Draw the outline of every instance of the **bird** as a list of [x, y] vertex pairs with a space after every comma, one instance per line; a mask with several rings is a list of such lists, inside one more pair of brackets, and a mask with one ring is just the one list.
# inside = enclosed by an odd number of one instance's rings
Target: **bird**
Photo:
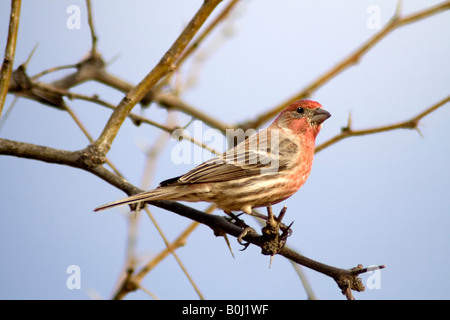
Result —
[[314, 157], [315, 145], [315, 140], [322, 127], [323, 122], [331, 116], [317, 101], [303, 99], [293, 102], [286, 106], [270, 125], [266, 128], [257, 132], [227, 151], [204, 162], [181, 176], [162, 181], [157, 188], [106, 204], [95, 208], [95, 212], [123, 205], [150, 202], [154, 200], [163, 200], [213, 203], [218, 208], [229, 214], [240, 211], [251, 215], [253, 208], [266, 207], [276, 204], [288, 198], [294, 194], [303, 186], [310, 174]]

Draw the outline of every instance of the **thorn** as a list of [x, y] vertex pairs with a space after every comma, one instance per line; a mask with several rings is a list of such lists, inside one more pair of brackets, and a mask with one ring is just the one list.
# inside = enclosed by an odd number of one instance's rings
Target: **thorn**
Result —
[[401, 14], [402, 6], [402, 0], [399, 0], [397, 4], [394, 16], [394, 20], [399, 19]]
[[36, 44], [32, 50], [30, 54], [25, 62], [24, 64], [23, 62], [23, 65], [26, 69], [28, 66], [28, 64], [35, 52], [38, 46], [38, 43], [36, 43]]
[[272, 255], [270, 257], [269, 268], [270, 270], [273, 261], [274, 255]]
[[121, 57], [122, 54], [118, 53], [120, 54], [117, 54], [111, 58], [107, 63], [106, 61], [105, 67], [108, 66], [110, 66], [112, 64]]
[[352, 113], [350, 109], [349, 111], [347, 123], [347, 128], [350, 132], [352, 125]]
[[414, 128], [414, 131], [415, 129], [423, 140], [424, 138], [424, 137], [417, 124]]
[[230, 244], [229, 240], [227, 236], [227, 234], [224, 234], [223, 236], [230, 252], [233, 258], [235, 258], [233, 251]]
[[282, 219], [283, 219], [285, 214], [287, 211], [287, 206], [284, 206], [280, 212], [278, 217], [277, 220], [277, 221], [281, 223]]

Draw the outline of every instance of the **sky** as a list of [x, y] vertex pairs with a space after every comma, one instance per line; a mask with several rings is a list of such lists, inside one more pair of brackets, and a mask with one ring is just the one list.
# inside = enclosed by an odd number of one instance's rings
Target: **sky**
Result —
[[[287, 204], [286, 222], [295, 221], [288, 245], [310, 258], [338, 267], [351, 268], [357, 265], [386, 265], [385, 269], [361, 276], [367, 290], [354, 294], [356, 299], [450, 299], [450, 235], [450, 168], [449, 128], [450, 108], [448, 103], [420, 121], [420, 134], [414, 130], [399, 130], [346, 139], [316, 154], [311, 176], [298, 193], [274, 207], [275, 213]], [[395, 13], [394, 1], [347, 1], [338, 5], [335, 1], [249, 0], [240, 2], [230, 19], [213, 33], [181, 70], [176, 79], [181, 99], [224, 123], [234, 124], [246, 121], [288, 99], [334, 66], [380, 30]], [[125, 197], [123, 192], [82, 170], [9, 156], [0, 157], [0, 299], [111, 299], [126, 259], [130, 213], [124, 208], [93, 214], [94, 207]], [[360, 61], [319, 88], [310, 96], [331, 113], [317, 139], [318, 145], [338, 134], [351, 113], [353, 129], [365, 129], [405, 121], [448, 96], [450, 79], [450, 15], [447, 11], [395, 30], [369, 51]], [[98, 49], [107, 63], [109, 72], [135, 85], [154, 67], [201, 5], [202, 1], [93, 1], [94, 22], [98, 40]], [[290, 262], [276, 255], [269, 269], [269, 257], [260, 254], [260, 248], [251, 246], [243, 252], [234, 238], [230, 238], [234, 259], [221, 237], [216, 237], [208, 227], [200, 226], [177, 253], [205, 299], [306, 299], [307, 295]], [[37, 47], [26, 72], [31, 76], [50, 67], [77, 63], [91, 48], [85, 1], [43, 1], [23, 1], [14, 68], [26, 61], [33, 48]], [[21, 98], [8, 113], [14, 96], [8, 95], [1, 119], [0, 138], [9, 139], [68, 150], [79, 150], [90, 144], [67, 113]], [[178, 142], [163, 134], [166, 141], [157, 157], [155, 170], [144, 178], [145, 152], [162, 136], [159, 129], [145, 125], [137, 126], [127, 119], [107, 155], [130, 182], [139, 187], [154, 188], [163, 180], [177, 176], [193, 168], [194, 164], [177, 164], [171, 154]], [[199, 299], [197, 294], [173, 257], [169, 256], [144, 278], [142, 286], [160, 299]], [[163, 250], [165, 245], [149, 218], [144, 213], [139, 218], [136, 252], [139, 267]], [[97, 138], [111, 114], [110, 110], [88, 102], [75, 100], [67, 102], [93, 136]], [[149, 208], [169, 241], [173, 241], [191, 222], [187, 219], [155, 207]], [[333, 279], [302, 267], [317, 299], [344, 299]], [[124, 94], [89, 81], [74, 88], [74, 92], [98, 96], [111, 103], [118, 104]], [[10, 11], [8, 0], [0, 2], [0, 44], [5, 46]], [[142, 111], [138, 105], [134, 111], [161, 123], [167, 122], [167, 110], [154, 105]], [[412, 14], [441, 1], [403, 0], [402, 15]], [[194, 134], [195, 122], [186, 114], [172, 113], [173, 121]], [[81, 24], [71, 29], [67, 23], [72, 13], [70, 5], [80, 9]], [[145, 291], [139, 290], [128, 295], [125, 299], [153, 299]], [[70, 72], [66, 70], [43, 76], [41, 81], [50, 82]], [[206, 203], [190, 204], [201, 211], [207, 208]], [[225, 0], [214, 13], [225, 7]]]

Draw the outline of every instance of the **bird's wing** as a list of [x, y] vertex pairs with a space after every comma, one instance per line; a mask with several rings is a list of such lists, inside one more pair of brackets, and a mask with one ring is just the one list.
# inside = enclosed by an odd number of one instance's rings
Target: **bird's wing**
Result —
[[198, 166], [177, 179], [176, 183], [184, 184], [228, 181], [248, 177], [269, 173], [273, 173], [285, 170], [288, 164], [290, 156], [297, 151], [297, 145], [292, 141], [284, 138], [281, 143], [271, 144], [271, 138], [267, 139], [266, 135], [257, 134], [244, 141], [234, 148], [221, 155], [207, 161]]

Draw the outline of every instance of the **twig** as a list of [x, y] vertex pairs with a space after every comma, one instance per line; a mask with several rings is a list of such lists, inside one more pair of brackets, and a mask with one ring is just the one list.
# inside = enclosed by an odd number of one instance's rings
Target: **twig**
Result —
[[64, 65], [50, 68], [42, 71], [29, 78], [32, 80], [36, 80], [41, 77], [47, 74], [61, 70], [73, 68], [77, 68], [77, 65], [75, 64], [71, 64], [67, 65]]
[[175, 75], [177, 70], [179, 70], [180, 66], [185, 62], [187, 58], [193, 54], [197, 48], [199, 48], [201, 44], [223, 20], [227, 17], [239, 0], [231, 0], [229, 4], [221, 11], [209, 25], [205, 27], [203, 31], [193, 40], [192, 44], [189, 45], [183, 53], [178, 60], [176, 65], [174, 69], [165, 76], [154, 88], [156, 92], [160, 92], [161, 88], [169, 83], [173, 75]]
[[[88, 131], [79, 118], [71, 108], [66, 104], [65, 103], [65, 108], [66, 110], [80, 129], [86, 137], [90, 143], [93, 143], [94, 141], [91, 134]], [[115, 173], [116, 174], [123, 177], [121, 173], [115, 165], [107, 158], [105, 158], [105, 161], [108, 165]]]
[[19, 98], [18, 97], [14, 97], [14, 98], [10, 105], [6, 111], [0, 119], [0, 132], [3, 127], [4, 124], [8, 118], [17, 102]]
[[[130, 269], [135, 270], [135, 258], [134, 249], [136, 242], [135, 240], [137, 236], [137, 225], [140, 217], [139, 213], [134, 215], [128, 215], [129, 225], [127, 252], [127, 260], [126, 265], [128, 266], [126, 270]], [[161, 134], [151, 149], [147, 153], [146, 151], [147, 157], [146, 164], [143, 175], [145, 181], [142, 181], [141, 185], [145, 190], [148, 186], [148, 182], [153, 174], [153, 168], [155, 164], [156, 158], [160, 150], [167, 140], [165, 135]], [[201, 293], [178, 256], [174, 251], [175, 247], [170, 244], [158, 223], [147, 207], [144, 209], [157, 230], [166, 246], [166, 248], [174, 257], [197, 293], [202, 300], [203, 298]], [[142, 279], [137, 280], [132, 273], [127, 277], [121, 277], [125, 280], [134, 282], [136, 286], [129, 286], [126, 282], [122, 282], [119, 286], [118, 292], [114, 295], [115, 299], [121, 299], [128, 293], [127, 288], [138, 287], [142, 289], [141, 282]], [[168, 126], [173, 120], [169, 113], [168, 120]]]
[[114, 300], [120, 300], [124, 298], [131, 290], [128, 289], [133, 288], [127, 285], [126, 281], [132, 281], [137, 284], [141, 283], [144, 277], [157, 265], [163, 260], [173, 251], [180, 247], [185, 245], [187, 237], [196, 229], [199, 224], [198, 222], [192, 222], [184, 231], [180, 236], [151, 260], [139, 271], [132, 277], [123, 280], [113, 297]]
[[86, 3], [88, 15], [88, 22], [91, 34], [91, 38], [92, 44], [91, 48], [91, 52], [94, 56], [96, 54], [96, 50], [97, 38], [94, 27], [92, 10], [91, 6], [91, 2], [90, 0], [86, 0]]
[[148, 208], [149, 207], [145, 207], [145, 210], [148, 216], [157, 230], [159, 234], [171, 255], [173, 256], [185, 275], [192, 286], [201, 300], [204, 300], [204, 297], [200, 291], [198, 287], [194, 281], [184, 265], [174, 250], [172, 250], [171, 245], [166, 237], [163, 232], [156, 220], [153, 216]]
[[356, 130], [351, 129], [351, 119], [349, 119], [348, 127], [342, 128], [341, 133], [333, 137], [332, 138], [316, 147], [315, 152], [317, 153], [337, 142], [346, 138], [354, 136], [359, 136], [372, 134], [394, 130], [401, 129], [413, 129], [418, 130], [418, 125], [420, 120], [432, 112], [436, 110], [450, 101], [450, 95], [442, 100], [410, 119], [406, 121], [391, 125], [382, 126], [370, 129]]
[[21, 0], [11, 0], [11, 6], [10, 21], [4, 59], [2, 65], [0, 72], [0, 118], [2, 113], [3, 108], [9, 88], [9, 85], [12, 73], [15, 53], [20, 15]]

